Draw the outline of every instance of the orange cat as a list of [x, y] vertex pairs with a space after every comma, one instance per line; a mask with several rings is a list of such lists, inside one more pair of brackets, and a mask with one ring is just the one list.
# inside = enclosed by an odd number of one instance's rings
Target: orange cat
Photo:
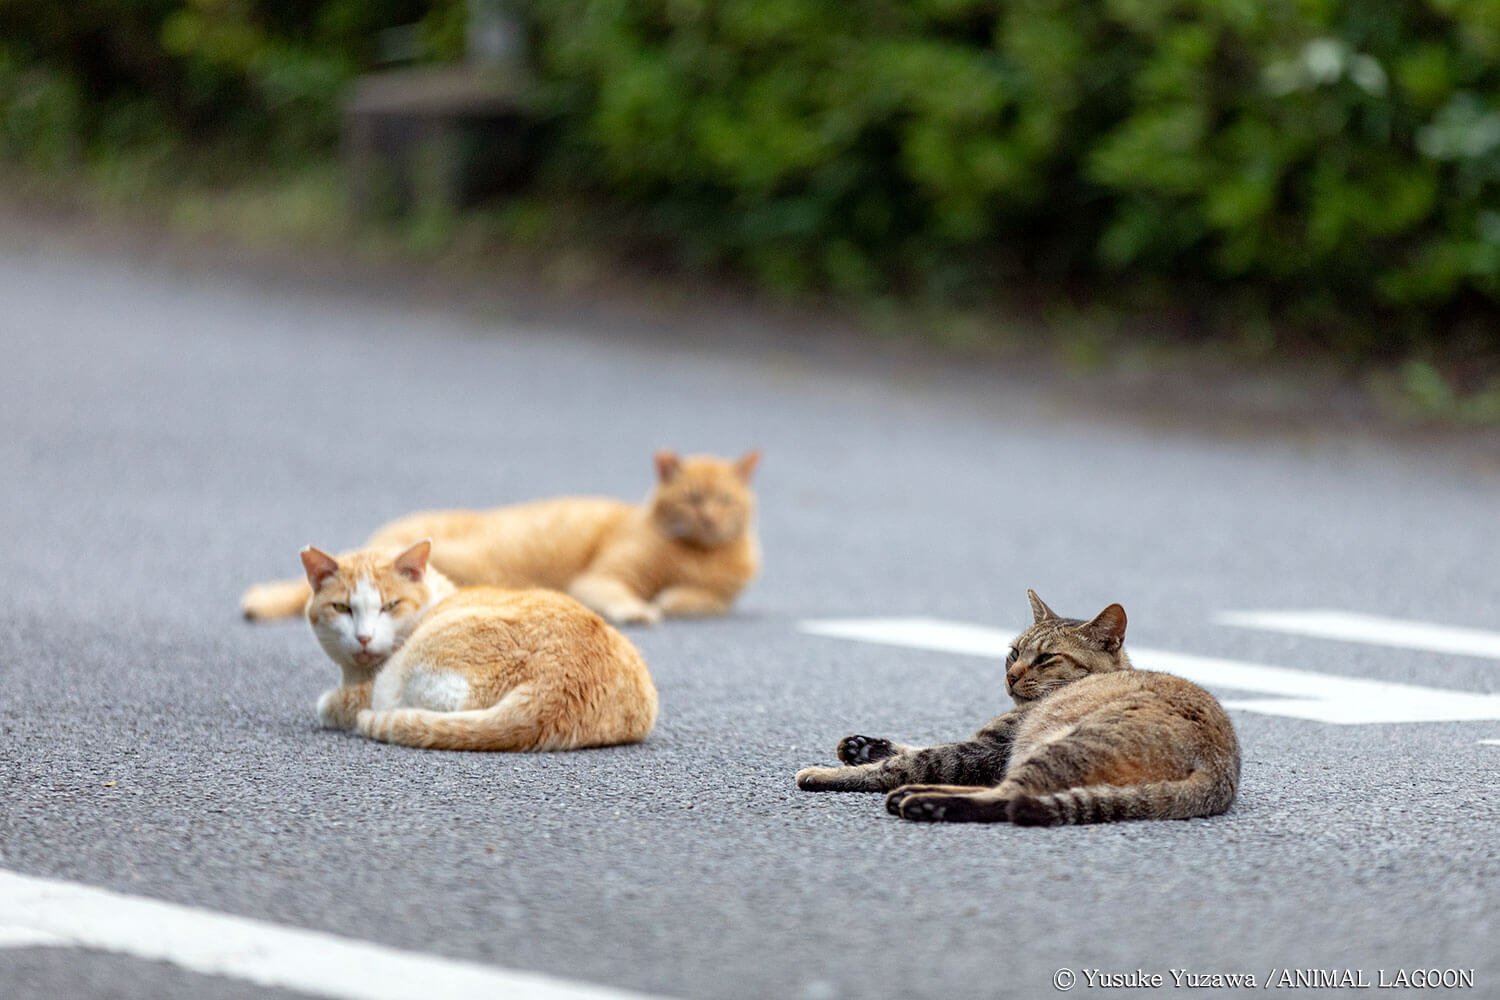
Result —
[[571, 597], [545, 590], [456, 589], [442, 574], [427, 567], [431, 543], [424, 540], [396, 554], [370, 548], [337, 558], [310, 546], [301, 552], [311, 593], [305, 615], [326, 652], [342, 668], [342, 684], [320, 697], [317, 714], [326, 727], [356, 730], [373, 739], [422, 748], [515, 751], [559, 750], [637, 742], [649, 735], [657, 714], [657, 694], [642, 657], [625, 637]]
[[[439, 511], [414, 514], [383, 526], [367, 542], [370, 547], [394, 548], [433, 538], [432, 565], [460, 586], [543, 587], [566, 592], [615, 623], [655, 623], [665, 616], [722, 615], [759, 568], [759, 549], [753, 527], [754, 499], [749, 484], [761, 456], [754, 450], [735, 461], [661, 451], [655, 456], [658, 484], [643, 506], [605, 498], [558, 498], [480, 511]], [[310, 588], [301, 580], [254, 585], [242, 597], [242, 611], [252, 621], [293, 616], [306, 605]]]

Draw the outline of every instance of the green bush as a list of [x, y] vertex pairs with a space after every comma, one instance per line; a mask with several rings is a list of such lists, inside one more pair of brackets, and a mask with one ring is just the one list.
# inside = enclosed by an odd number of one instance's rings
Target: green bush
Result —
[[1410, 335], [1500, 302], [1500, 5], [1490, 0], [1112, 0], [1096, 3], [1056, 0], [928, 0], [847, 4], [816, 0], [533, 0], [537, 60], [574, 165], [616, 196], [640, 203], [702, 259], [746, 265], [773, 285], [957, 296], [983, 295], [992, 282], [1035, 274], [1132, 282], [1236, 283], [1261, 289], [1314, 329], [1340, 317], [1341, 342], [1364, 352], [1406, 348]]
[[[539, 112], [549, 121], [546, 184], [585, 189], [646, 219], [689, 264], [742, 268], [773, 288], [971, 304], [1039, 278], [1077, 289], [1142, 289], [1155, 296], [1273, 303], [1275, 316], [1360, 354], [1405, 354], [1435, 332], [1454, 331], [1452, 343], [1495, 345], [1500, 301], [1500, 3], [1490, 0], [884, 0], [509, 0], [530, 25]], [[0, 3], [0, 155], [47, 168], [133, 146], [196, 148], [208, 140], [238, 143], [240, 170], [335, 148], [337, 96], [350, 76], [377, 63], [382, 28], [419, 22], [428, 57], [458, 54], [466, 0], [5, 0]]]
[[0, 155], [32, 162], [111, 155], [133, 146], [172, 143], [184, 148], [218, 141], [256, 151], [260, 160], [330, 149], [337, 139], [336, 100], [349, 77], [376, 60], [380, 30], [429, 16], [434, 5], [417, 0], [334, 0], [306, 3], [295, 0], [81, 0], [60, 4], [50, 0], [5, 0], [0, 3]]

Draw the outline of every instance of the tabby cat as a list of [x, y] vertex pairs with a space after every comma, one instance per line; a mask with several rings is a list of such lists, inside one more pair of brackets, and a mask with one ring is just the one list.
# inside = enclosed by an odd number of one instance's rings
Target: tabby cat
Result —
[[[656, 623], [664, 616], [706, 616], [723, 614], [759, 569], [759, 549], [753, 528], [754, 498], [749, 485], [761, 455], [753, 450], [735, 461], [663, 451], [656, 453], [657, 486], [643, 506], [606, 498], [559, 498], [478, 511], [439, 511], [414, 514], [383, 526], [366, 542], [369, 547], [391, 548], [433, 538], [432, 565], [460, 586], [542, 587], [566, 592], [615, 623]], [[302, 579], [253, 585], [242, 597], [241, 606], [247, 619], [261, 620], [294, 616], [305, 607], [310, 591]]]
[[844, 767], [803, 769], [796, 777], [800, 788], [816, 791], [887, 791], [886, 809], [907, 820], [987, 822], [1006, 820], [1023, 826], [1139, 819], [1176, 819], [1214, 815], [1227, 811], [1236, 796], [1241, 758], [1232, 724], [1217, 701], [1202, 688], [1171, 674], [1134, 670], [1122, 647], [1127, 620], [1122, 606], [1113, 603], [1090, 621], [1060, 618], [1029, 590], [1034, 624], [1014, 640], [1007, 662], [1006, 686], [1017, 707], [986, 724], [970, 740], [920, 749], [858, 734], [841, 740], [836, 752]]
[[442, 573], [428, 567], [431, 543], [425, 539], [392, 556], [389, 550], [367, 549], [337, 558], [310, 546], [301, 554], [311, 592], [305, 614], [324, 650], [342, 668], [342, 684], [319, 698], [317, 715], [326, 727], [356, 730], [369, 738], [416, 747], [461, 750], [541, 751], [639, 742], [652, 730], [657, 714], [657, 694], [645, 664], [635, 647], [603, 619], [568, 596], [549, 590], [456, 589]]

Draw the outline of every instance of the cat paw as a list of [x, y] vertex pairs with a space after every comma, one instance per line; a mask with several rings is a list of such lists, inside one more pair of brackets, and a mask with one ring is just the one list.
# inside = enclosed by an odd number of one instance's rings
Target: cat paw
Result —
[[917, 792], [906, 796], [898, 803], [895, 813], [903, 819], [919, 822], [957, 821], [965, 818], [962, 814], [964, 810], [961, 799], [950, 795]]
[[994, 806], [978, 802], [970, 795], [925, 790], [923, 786], [907, 786], [892, 793], [887, 799], [887, 810], [903, 819], [919, 822], [980, 822], [1003, 818], [1005, 814], [1004, 803]]
[[898, 752], [894, 744], [890, 740], [859, 735], [851, 735], [841, 740], [837, 747], [836, 756], [843, 763], [853, 765], [875, 762], [893, 756]]
[[608, 610], [605, 615], [613, 624], [620, 625], [638, 624], [649, 625], [655, 625], [661, 622], [663, 615], [661, 609], [652, 605], [641, 603], [642, 604], [618, 607]]
[[911, 796], [923, 790], [924, 786], [914, 785], [906, 785], [889, 792], [885, 799], [885, 809], [893, 815], [901, 816], [900, 808], [902, 803]]
[[1038, 797], [1026, 795], [1017, 797], [1010, 802], [1007, 811], [1007, 817], [1010, 822], [1019, 826], [1052, 826], [1064, 821], [1058, 810]]
[[346, 727], [341, 720], [337, 717], [336, 706], [338, 692], [336, 688], [326, 691], [319, 697], [316, 708], [318, 720], [323, 727], [329, 729], [341, 729]]
[[840, 768], [810, 767], [798, 771], [795, 778], [798, 787], [803, 790], [814, 791], [824, 791], [835, 790], [837, 786], [836, 781]]

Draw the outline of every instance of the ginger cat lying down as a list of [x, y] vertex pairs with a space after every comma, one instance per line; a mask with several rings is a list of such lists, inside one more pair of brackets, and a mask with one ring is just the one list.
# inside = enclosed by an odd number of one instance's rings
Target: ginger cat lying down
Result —
[[[383, 526], [368, 540], [367, 547], [395, 549], [425, 538], [433, 539], [432, 566], [459, 586], [538, 587], [564, 591], [615, 623], [656, 623], [664, 616], [723, 615], [759, 568], [759, 549], [753, 527], [754, 499], [749, 484], [761, 456], [755, 450], [734, 461], [707, 456], [681, 457], [667, 450], [655, 455], [658, 484], [643, 506], [605, 498], [559, 498], [477, 511], [439, 511], [414, 514]], [[294, 616], [306, 606], [311, 591], [304, 580], [289, 580], [251, 586], [240, 602], [246, 619], [263, 620]]]
[[561, 750], [637, 742], [649, 735], [657, 715], [657, 693], [641, 655], [623, 635], [569, 596], [546, 590], [457, 589], [440, 573], [427, 567], [431, 544], [426, 539], [393, 556], [388, 550], [366, 549], [337, 558], [310, 546], [301, 553], [311, 591], [305, 614], [325, 652], [342, 668], [342, 685], [321, 695], [317, 715], [327, 728], [354, 729], [372, 739], [421, 748], [508, 751]]

